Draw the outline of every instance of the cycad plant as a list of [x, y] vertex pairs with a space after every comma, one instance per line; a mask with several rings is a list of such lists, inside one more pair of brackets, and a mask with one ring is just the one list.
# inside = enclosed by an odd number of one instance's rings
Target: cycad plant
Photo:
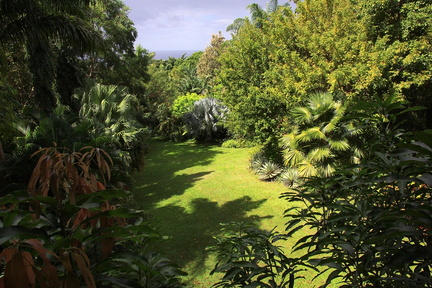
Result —
[[311, 95], [308, 100], [305, 106], [294, 108], [291, 115], [294, 125], [290, 133], [283, 136], [281, 142], [285, 164], [288, 168], [297, 170], [299, 179], [317, 176], [324, 177], [332, 175], [337, 167], [349, 160], [353, 160], [360, 156], [357, 149], [353, 149], [349, 142], [348, 138], [358, 132], [351, 123], [341, 121], [346, 109], [341, 102], [335, 101], [330, 93], [319, 92]]

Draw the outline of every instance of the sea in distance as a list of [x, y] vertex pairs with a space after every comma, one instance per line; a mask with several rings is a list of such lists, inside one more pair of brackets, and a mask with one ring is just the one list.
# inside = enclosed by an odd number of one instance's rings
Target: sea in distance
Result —
[[170, 57], [177, 58], [181, 58], [184, 54], [186, 58], [187, 57], [190, 56], [194, 53], [200, 51], [198, 50], [167, 50], [165, 51], [152, 51], [156, 54], [155, 55], [153, 59], [162, 60], [166, 60]]

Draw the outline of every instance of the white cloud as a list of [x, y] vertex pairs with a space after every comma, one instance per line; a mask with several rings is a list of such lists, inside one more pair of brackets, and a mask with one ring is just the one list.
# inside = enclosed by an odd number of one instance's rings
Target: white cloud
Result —
[[252, 3], [257, 3], [265, 9], [267, 0], [257, 0], [259, 1], [247, 0], [178, 0], [176, 1], [168, 0], [146, 1], [138, 0], [122, 0], [131, 9], [129, 16], [134, 23], [138, 31], [138, 38], [136, 43], [151, 51], [166, 50], [204, 50], [209, 43], [212, 35], [220, 31], [225, 34], [226, 27], [232, 23], [236, 18], [248, 16], [250, 12], [245, 8]]

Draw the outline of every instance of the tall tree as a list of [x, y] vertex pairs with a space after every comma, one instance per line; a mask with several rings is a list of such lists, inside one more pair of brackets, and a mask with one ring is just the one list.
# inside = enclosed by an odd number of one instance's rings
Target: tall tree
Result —
[[32, 0], [25, 1], [9, 0], [2, 0], [0, 3], [0, 42], [4, 49], [7, 49], [8, 45], [20, 43], [27, 48], [29, 63], [29, 69], [33, 76], [33, 80], [34, 92], [38, 108], [48, 112], [54, 108], [56, 101], [52, 86], [54, 81], [55, 70], [54, 45], [66, 45], [82, 51], [88, 51], [94, 48], [98, 38], [92, 27], [89, 25], [88, 18], [90, 6], [94, 1], [88, 0], [48, 0], [44, 1]]
[[246, 17], [247, 18], [239, 18], [235, 19], [233, 23], [229, 25], [226, 29], [227, 32], [233, 32], [234, 34], [238, 33], [239, 29], [244, 26], [247, 21], [250, 21], [255, 27], [259, 28], [263, 28], [263, 22], [268, 19], [270, 14], [276, 12], [279, 7], [283, 6], [287, 6], [290, 4], [288, 3], [280, 6], [278, 3], [278, 0], [269, 0], [267, 3], [266, 11], [260, 6], [256, 3], [253, 3], [247, 6], [251, 14], [250, 18]]
[[134, 42], [137, 36], [137, 32], [132, 21], [128, 17], [129, 8], [120, 0], [106, 0], [102, 3], [98, 3], [91, 12], [91, 23], [100, 36], [102, 49], [85, 57], [86, 61], [83, 62], [84, 66], [89, 77], [96, 79], [101, 82], [112, 85], [119, 85], [127, 76], [122, 74], [127, 73], [124, 69], [126, 65], [127, 59], [135, 57]]
[[202, 78], [208, 77], [214, 79], [220, 67], [219, 57], [222, 52], [223, 48], [224, 38], [220, 32], [213, 35], [209, 46], [205, 50], [201, 56], [198, 62], [197, 67], [197, 74]]
[[[333, 1], [318, 0], [296, 2], [296, 11], [283, 7], [270, 15], [269, 21], [265, 21], [262, 28], [256, 28], [249, 22], [228, 42], [227, 48], [221, 57], [221, 70], [219, 77], [224, 87], [222, 95], [223, 101], [230, 108], [229, 125], [235, 135], [249, 138], [260, 142], [279, 133], [288, 126], [291, 119], [288, 111], [300, 104], [312, 93], [319, 91], [330, 91], [337, 100], [343, 100], [348, 106], [354, 100], [372, 101], [376, 97], [384, 98], [393, 94], [402, 99], [408, 100], [414, 105], [423, 105], [429, 108], [422, 119], [413, 118], [416, 129], [430, 127], [432, 103], [430, 95], [432, 71], [432, 45], [431, 22], [428, 11], [432, 11], [432, 3], [422, 0], [406, 2], [391, 1], [377, 2], [375, 6], [370, 6], [368, 1], [353, 1], [341, 0]], [[389, 19], [387, 20], [370, 22], [377, 17], [374, 9], [387, 11], [378, 15]], [[393, 17], [399, 19], [399, 25], [394, 24]], [[396, 2], [402, 6], [395, 10]], [[394, 8], [384, 9], [387, 4]], [[377, 25], [382, 23], [383, 27]]]

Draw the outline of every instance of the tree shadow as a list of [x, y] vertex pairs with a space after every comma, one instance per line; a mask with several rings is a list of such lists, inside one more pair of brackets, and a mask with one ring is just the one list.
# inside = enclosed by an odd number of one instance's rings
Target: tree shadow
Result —
[[[175, 195], [179, 195], [183, 194], [185, 190], [192, 186], [194, 182], [198, 181], [214, 171], [209, 171], [190, 174], [178, 174], [178, 172], [191, 167], [208, 165], [212, 162], [215, 156], [221, 152], [211, 149], [211, 145], [196, 144], [188, 142], [186, 143], [173, 143], [157, 140], [151, 140], [149, 144], [151, 155], [146, 161], [144, 171], [135, 177], [135, 187], [134, 189], [137, 201], [141, 203], [151, 203], [155, 205], [162, 200], [167, 199]], [[157, 179], [157, 181], [149, 182], [148, 179]]]
[[[136, 207], [150, 213], [151, 222], [162, 235], [168, 236], [168, 240], [156, 243], [150, 247], [163, 252], [169, 259], [183, 267], [193, 276], [207, 272], [206, 261], [212, 255], [205, 249], [215, 244], [214, 237], [221, 235], [221, 223], [236, 222], [244, 222], [253, 223], [259, 227], [263, 219], [273, 218], [273, 215], [262, 215], [254, 214], [254, 210], [258, 209], [267, 199], [254, 200], [250, 197], [246, 196], [220, 203], [203, 197], [193, 198], [186, 204], [183, 198], [173, 198], [184, 194], [186, 190], [202, 179], [215, 172], [205, 166], [212, 163], [217, 154], [222, 153], [208, 145], [185, 143], [176, 143], [153, 141], [150, 144], [151, 153], [147, 158], [145, 170], [135, 177], [136, 183], [134, 191]], [[201, 170], [192, 169], [190, 173], [183, 170], [188, 168], [202, 166]], [[169, 203], [161, 205], [161, 201], [166, 200], [172, 198]], [[180, 202], [173, 202], [177, 199]]]
[[159, 226], [159, 231], [164, 235], [170, 237], [167, 241], [163, 243], [162, 251], [169, 251], [169, 257], [176, 263], [183, 267], [187, 267], [191, 274], [196, 275], [205, 271], [205, 263], [209, 254], [205, 249], [216, 243], [214, 237], [221, 235], [221, 227], [220, 223], [237, 222], [244, 222], [253, 223], [258, 226], [262, 219], [272, 218], [271, 214], [267, 216], [249, 215], [248, 213], [260, 207], [268, 199], [263, 199], [254, 201], [248, 196], [243, 197], [233, 200], [220, 205], [218, 203], [205, 198], [195, 198], [190, 204], [191, 209], [187, 211], [184, 207], [178, 206], [174, 204], [168, 205], [155, 209], [153, 216], [154, 223]]

